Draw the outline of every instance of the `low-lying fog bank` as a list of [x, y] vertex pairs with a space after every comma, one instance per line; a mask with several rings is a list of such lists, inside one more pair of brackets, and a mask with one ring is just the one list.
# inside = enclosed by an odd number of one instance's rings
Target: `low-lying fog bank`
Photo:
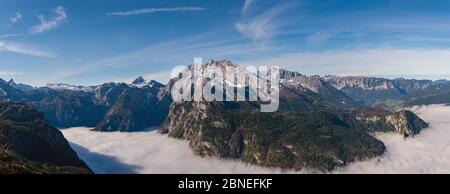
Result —
[[208, 158], [203, 158], [196, 155], [189, 149], [188, 142], [171, 138], [160, 134], [155, 131], [145, 132], [128, 133], [114, 132], [110, 133], [106, 132], [95, 132], [89, 131], [89, 128], [72, 128], [63, 130], [63, 133], [79, 156], [83, 160], [97, 173], [160, 173], [164, 174], [169, 173], [264, 173], [284, 173], [280, 170], [263, 168], [255, 166], [247, 165], [239, 161], [223, 160]]
[[[161, 135], [154, 131], [147, 132], [127, 133], [115, 132], [111, 133], [93, 132], [86, 128], [71, 128], [62, 131], [66, 138], [70, 141], [72, 146], [81, 158], [97, 173], [290, 173], [291, 171], [263, 168], [249, 165], [236, 161], [225, 161], [216, 159], [199, 157], [193, 154], [186, 141], [178, 140]], [[430, 105], [411, 109], [430, 124], [430, 128], [425, 129], [415, 138], [404, 139], [402, 135], [394, 134], [376, 134], [377, 138], [384, 142], [387, 147], [386, 156], [368, 161], [355, 163], [335, 171], [333, 173], [450, 173], [450, 107], [442, 105]]]
[[375, 136], [386, 145], [387, 151], [384, 157], [368, 161], [355, 163], [350, 165], [345, 168], [335, 171], [335, 173], [450, 173], [450, 106], [440, 105], [431, 105], [427, 106], [413, 107], [411, 110], [417, 114], [423, 119], [430, 124], [429, 128], [425, 129], [417, 136], [413, 138], [404, 139], [402, 135], [392, 134], [386, 134], [380, 133]]

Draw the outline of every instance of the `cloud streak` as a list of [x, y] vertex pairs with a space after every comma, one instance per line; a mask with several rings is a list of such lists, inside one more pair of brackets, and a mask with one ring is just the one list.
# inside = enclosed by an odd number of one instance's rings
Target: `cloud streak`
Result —
[[22, 76], [27, 74], [23, 72], [9, 71], [0, 71], [0, 76]]
[[244, 5], [242, 9], [242, 13], [244, 14], [251, 8], [252, 4], [253, 4], [258, 0], [245, 0], [244, 3]]
[[125, 11], [119, 12], [112, 12], [107, 14], [107, 15], [112, 16], [126, 16], [133, 15], [148, 14], [162, 12], [187, 12], [192, 11], [206, 11], [207, 9], [203, 7], [177, 7], [173, 8], [154, 8], [138, 9]]
[[16, 12], [16, 14], [14, 16], [10, 18], [10, 22], [13, 24], [14, 24], [22, 20], [23, 16], [20, 12]]
[[56, 28], [67, 20], [67, 14], [65, 8], [61, 6], [58, 6], [58, 7], [54, 9], [55, 15], [53, 18], [49, 19], [48, 19], [43, 15], [39, 15], [38, 18], [40, 20], [40, 24], [33, 26], [31, 30], [31, 33], [43, 33], [45, 32]]
[[[289, 8], [291, 4], [282, 4], [284, 5], [279, 5], [271, 8], [261, 13], [251, 16], [247, 16], [243, 14], [242, 18], [234, 24], [236, 30], [244, 36], [253, 40], [256, 41], [268, 40], [275, 36], [279, 29], [283, 26], [283, 22], [279, 17]], [[252, 0], [249, 4], [247, 0], [243, 9], [249, 9], [248, 7], [246, 8], [245, 6], [250, 6], [253, 2]]]
[[36, 49], [26, 45], [15, 43], [0, 41], [0, 51], [3, 51], [15, 53], [29, 55], [39, 57], [52, 58], [56, 57], [54, 54], [50, 53], [40, 50]]

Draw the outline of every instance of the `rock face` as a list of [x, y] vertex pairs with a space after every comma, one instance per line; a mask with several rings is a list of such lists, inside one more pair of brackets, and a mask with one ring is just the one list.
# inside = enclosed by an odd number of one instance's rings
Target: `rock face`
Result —
[[[354, 161], [370, 158], [381, 155], [385, 149], [384, 144], [368, 134], [377, 131], [390, 131], [408, 135], [415, 135], [428, 125], [411, 112], [392, 112], [380, 109], [365, 108], [357, 101], [353, 100], [317, 76], [308, 77], [297, 74], [294, 76], [285, 76], [280, 87], [280, 109], [274, 113], [261, 113], [255, 104], [250, 102], [174, 102], [171, 106], [168, 116], [159, 132], [169, 134], [169, 136], [188, 140], [191, 148], [199, 155], [239, 159], [245, 162], [265, 166], [298, 169], [312, 168], [327, 171]], [[231, 63], [213, 61], [206, 65], [212, 65], [223, 66]], [[290, 73], [283, 73], [287, 75], [293, 75]]]
[[371, 158], [382, 155], [385, 149], [383, 143], [372, 137], [368, 132], [395, 132], [407, 136], [417, 134], [428, 125], [414, 114], [408, 111], [395, 112], [372, 110], [340, 112], [316, 111], [299, 112], [283, 111], [275, 113], [260, 113], [256, 110], [247, 109], [248, 105], [244, 103], [220, 103], [185, 102], [173, 104], [169, 115], [160, 132], [168, 134], [172, 137], [188, 140], [191, 148], [199, 155], [239, 159], [245, 162], [264, 166], [285, 168], [298, 170], [311, 168], [328, 171], [355, 161]]
[[93, 173], [85, 163], [79, 159], [75, 152], [72, 150], [67, 141], [59, 130], [53, 127], [45, 121], [41, 112], [36, 111], [24, 104], [8, 102], [0, 102], [0, 172], [5, 173]]
[[341, 117], [348, 125], [354, 128], [371, 132], [394, 132], [402, 134], [406, 137], [410, 136], [414, 136], [420, 133], [421, 130], [428, 127], [428, 124], [412, 112], [406, 110], [395, 112], [393, 112], [379, 108], [371, 108], [365, 107], [352, 110], [347, 115], [343, 114], [344, 118]]
[[362, 131], [352, 129], [344, 122], [329, 112], [310, 112], [306, 113], [284, 112], [266, 114], [253, 110], [244, 110], [245, 104], [237, 104], [188, 102], [189, 103], [173, 104], [169, 116], [161, 130], [162, 133], [168, 133], [171, 137], [187, 139], [192, 149], [199, 155], [239, 159], [245, 162], [264, 166], [297, 169], [312, 168], [327, 171], [354, 161], [374, 157], [382, 154], [385, 148], [383, 143]]

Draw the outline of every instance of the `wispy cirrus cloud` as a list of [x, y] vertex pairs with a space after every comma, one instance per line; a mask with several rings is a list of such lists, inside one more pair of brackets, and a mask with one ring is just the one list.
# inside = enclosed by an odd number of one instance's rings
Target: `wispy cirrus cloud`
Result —
[[0, 51], [10, 52], [15, 53], [29, 55], [39, 57], [53, 58], [56, 57], [54, 54], [44, 51], [37, 49], [27, 45], [16, 43], [1, 41], [0, 42]]
[[12, 34], [6, 34], [0, 35], [0, 39], [12, 37], [23, 36], [23, 35], [27, 35], [29, 33], [14, 33]]
[[16, 14], [14, 16], [10, 18], [10, 22], [13, 24], [14, 24], [22, 20], [23, 16], [20, 12], [16, 12]]
[[246, 37], [256, 41], [268, 40], [275, 36], [278, 31], [283, 25], [283, 21], [279, 18], [292, 4], [284, 4], [275, 6], [256, 15], [249, 16], [244, 13], [244, 10], [248, 10], [255, 0], [245, 1], [245, 2], [241, 19], [234, 24], [237, 31]]
[[245, 0], [244, 3], [244, 5], [242, 9], [242, 13], [244, 14], [251, 8], [252, 4], [253, 4], [258, 0]]
[[207, 9], [203, 7], [175, 7], [173, 8], [154, 8], [138, 9], [125, 11], [113, 12], [107, 14], [107, 15], [112, 16], [127, 16], [131, 15], [148, 14], [162, 12], [179, 12], [198, 11], [206, 11]]
[[317, 32], [310, 35], [306, 38], [306, 43], [310, 45], [320, 45], [324, 44], [331, 38], [335, 35], [336, 35], [336, 33], [326, 32]]
[[50, 30], [57, 28], [58, 26], [66, 21], [67, 21], [67, 14], [65, 8], [61, 6], [59, 6], [54, 9], [55, 15], [53, 18], [49, 19], [48, 19], [43, 15], [39, 15], [38, 18], [40, 20], [40, 24], [33, 26], [31, 30], [31, 33], [43, 33]]
[[23, 72], [13, 71], [0, 71], [0, 76], [22, 76], [27, 74]]

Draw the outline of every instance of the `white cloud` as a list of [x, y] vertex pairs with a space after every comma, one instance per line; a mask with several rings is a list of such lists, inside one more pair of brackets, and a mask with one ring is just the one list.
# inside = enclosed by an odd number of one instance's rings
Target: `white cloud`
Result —
[[325, 44], [328, 40], [334, 36], [334, 34], [329, 32], [317, 32], [312, 34], [306, 38], [306, 43], [312, 45], [320, 45]]
[[23, 72], [11, 71], [0, 71], [0, 76], [22, 76], [27, 74]]
[[6, 34], [0, 35], [0, 39], [12, 37], [23, 36], [23, 35], [27, 35], [27, 33], [14, 33], [12, 34]]
[[22, 20], [23, 16], [20, 12], [16, 12], [15, 16], [14, 16], [10, 18], [10, 22], [14, 24], [15, 23], [20, 22], [18, 21]]
[[450, 75], [450, 49], [409, 49], [387, 48], [377, 48], [375, 49], [359, 49], [337, 50], [318, 52], [302, 52], [286, 54], [275, 57], [250, 61], [242, 61], [247, 64], [278, 65], [285, 68], [298, 71], [302, 73], [312, 75], [317, 74], [322, 75], [326, 74], [349, 75], [375, 75], [379, 76], [384, 75], [416, 75], [441, 75], [446, 76]]
[[58, 6], [54, 11], [56, 15], [52, 18], [51, 19], [47, 19], [44, 15], [39, 15], [38, 18], [40, 20], [40, 24], [37, 25], [32, 27], [31, 32], [32, 33], [43, 33], [47, 31], [51, 30], [57, 27], [61, 24], [67, 20], [67, 15], [65, 10], [64, 7], [60, 6]]
[[55, 57], [55, 55], [51, 53], [34, 48], [30, 47], [30, 46], [17, 43], [7, 42], [3, 41], [0, 41], [0, 51], [3, 51], [16, 53], [23, 54], [40, 57], [44, 57], [51, 58]]
[[[222, 37], [229, 32], [220, 31], [215, 32], [210, 32], [184, 37], [149, 45], [143, 48], [115, 55], [116, 56], [95, 61], [89, 64], [82, 64], [76, 67], [76, 68], [64, 70], [67, 73], [59, 72], [57, 74], [58, 79], [63, 79], [66, 77], [80, 75], [88, 72], [99, 71], [99, 70], [104, 71], [105, 68], [123, 68], [129, 66], [146, 66], [166, 64], [169, 68], [178, 65], [187, 65], [192, 62], [194, 56], [203, 56], [212, 59], [219, 59], [226, 58], [232, 55], [240, 55], [245, 56], [259, 52], [260, 48], [251, 43], [241, 43], [242, 38], [237, 38], [217, 39], [217, 37]], [[128, 81], [136, 77], [134, 77], [127, 79], [119, 79], [116, 81]], [[162, 82], [166, 80], [166, 77], [162, 76], [163, 79], [154, 79]], [[269, 46], [264, 49], [271, 49]], [[150, 67], [148, 71], [153, 71]]]
[[141, 9], [131, 10], [120, 12], [115, 12], [109, 13], [106, 15], [115, 16], [125, 16], [142, 14], [146, 14], [162, 12], [177, 12], [196, 11], [203, 11], [207, 10], [206, 8], [202, 7], [176, 7], [174, 8], [151, 8]]
[[248, 173], [260, 174], [263, 173], [274, 173], [291, 172], [278, 169], [264, 168], [243, 163], [239, 161], [231, 160], [222, 160], [213, 158], [201, 157], [194, 154], [190, 149], [187, 141], [174, 139], [161, 134], [155, 131], [145, 132], [126, 133], [116, 132], [104, 133], [91, 131], [87, 128], [71, 128], [62, 130], [64, 135], [69, 141], [72, 147], [83, 160], [97, 173], [103, 174], [108, 173], [138, 173], [142, 174], [161, 173], [201, 173], [205, 174], [218, 173], [231, 173], [235, 174]]
[[282, 14], [290, 7], [286, 5], [276, 6], [271, 8], [263, 12], [256, 15], [247, 17], [248, 16], [242, 17], [239, 21], [235, 23], [236, 30], [246, 37], [251, 39], [255, 41], [267, 40], [273, 37], [283, 25], [283, 21], [278, 17]]
[[242, 9], [242, 13], [244, 14], [251, 8], [252, 4], [253, 4], [258, 0], [245, 0], [244, 3], [244, 5]]

